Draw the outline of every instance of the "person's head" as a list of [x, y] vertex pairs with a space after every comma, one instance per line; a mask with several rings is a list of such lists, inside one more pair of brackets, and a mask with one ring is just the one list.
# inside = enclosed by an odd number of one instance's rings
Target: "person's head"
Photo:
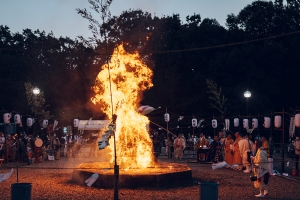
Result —
[[245, 136], [244, 134], [244, 139], [249, 139], [249, 137], [247, 133]]
[[231, 139], [232, 137], [232, 136], [229, 132], [227, 135], [227, 139]]
[[178, 135], [178, 138], [181, 138], [182, 136], [182, 134], [180, 132]]
[[223, 136], [223, 132], [219, 132], [219, 137], [222, 138]]
[[299, 135], [298, 136], [297, 134], [296, 139], [299, 140]]
[[256, 140], [255, 143], [255, 145], [257, 149], [261, 147], [262, 147], [262, 141], [260, 140]]
[[240, 133], [239, 132], [235, 132], [235, 137], [239, 137], [240, 135]]
[[263, 142], [267, 140], [266, 139], [263, 135], [261, 138], [262, 143]]
[[200, 133], [200, 137], [203, 137], [203, 133]]
[[214, 137], [214, 141], [218, 141], [219, 139], [217, 135], [215, 136]]

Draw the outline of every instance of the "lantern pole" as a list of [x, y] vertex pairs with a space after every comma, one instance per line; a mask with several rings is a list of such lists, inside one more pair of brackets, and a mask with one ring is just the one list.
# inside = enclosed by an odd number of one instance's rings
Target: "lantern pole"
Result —
[[[168, 158], [170, 158], [170, 153], [169, 140], [169, 135], [168, 124], [168, 120], [166, 120], [166, 124], [167, 136], [167, 146], [166, 144], [168, 153]], [[167, 106], [166, 108], [166, 114], [167, 112]]]
[[[284, 173], [285, 168], [284, 163], [284, 110], [283, 108], [282, 112], [274, 112], [274, 114], [282, 114], [282, 129], [278, 129], [278, 130], [282, 130], [282, 136], [281, 151], [281, 173]], [[274, 124], [275, 126], [275, 121]]]

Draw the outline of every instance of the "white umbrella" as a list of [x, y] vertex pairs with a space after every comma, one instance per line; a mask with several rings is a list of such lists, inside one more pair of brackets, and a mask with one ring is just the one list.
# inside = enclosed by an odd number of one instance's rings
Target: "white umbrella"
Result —
[[148, 105], [144, 106], [142, 106], [137, 109], [137, 110], [140, 114], [145, 115], [155, 110], [156, 109]]

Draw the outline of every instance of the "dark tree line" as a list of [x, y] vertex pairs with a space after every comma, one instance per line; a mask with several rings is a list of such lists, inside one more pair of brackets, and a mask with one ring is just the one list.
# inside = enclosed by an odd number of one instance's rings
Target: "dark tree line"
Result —
[[[253, 94], [249, 100], [249, 114], [267, 113], [284, 109], [298, 110], [300, 96], [298, 86], [300, 71], [299, 63], [300, 59], [300, 0], [287, 0], [285, 5], [282, 0], [274, 1], [256, 1], [242, 9], [238, 15], [229, 14], [226, 21], [226, 27], [221, 26], [215, 19], [202, 19], [200, 14], [194, 14], [186, 17], [186, 22], [182, 22], [179, 15], [159, 17], [152, 17], [149, 13], [138, 10], [125, 11], [119, 16], [110, 17], [103, 24], [99, 18], [100, 31], [106, 29], [109, 54], [116, 45], [122, 43], [129, 52], [138, 51], [142, 57], [143, 61], [154, 71], [153, 83], [154, 87], [145, 93], [141, 104], [147, 104], [156, 107], [168, 108], [170, 112], [180, 115], [190, 116], [194, 115], [200, 117], [246, 115], [246, 100], [243, 94], [247, 89]], [[55, 38], [52, 33], [47, 34], [43, 31], [26, 29], [21, 33], [11, 33], [8, 27], [1, 25], [0, 30], [0, 75], [1, 93], [0, 104], [3, 111], [26, 113], [30, 114], [30, 109], [27, 105], [24, 83], [29, 82], [34, 86], [38, 86], [44, 93], [51, 114], [57, 118], [70, 118], [95, 116], [99, 114], [89, 99], [93, 94], [92, 87], [101, 65], [105, 62], [106, 44], [104, 40], [97, 40], [92, 46], [87, 44], [88, 39], [74, 40], [67, 38]], [[208, 83], [214, 84], [217, 91], [221, 88], [220, 98], [226, 98], [222, 108], [217, 108]], [[152, 114], [153, 121], [163, 122], [162, 113], [158, 115]]]

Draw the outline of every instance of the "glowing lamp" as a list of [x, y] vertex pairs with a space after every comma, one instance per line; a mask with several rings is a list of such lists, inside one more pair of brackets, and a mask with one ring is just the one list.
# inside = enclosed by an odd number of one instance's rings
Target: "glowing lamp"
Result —
[[44, 119], [46, 120], [43, 120], [43, 125], [42, 123], [43, 128], [47, 128], [48, 126], [48, 120]]
[[282, 123], [281, 117], [282, 116], [279, 115], [275, 116], [274, 123], [274, 124], [276, 128], [280, 128], [281, 126], [281, 121]]
[[252, 120], [252, 128], [258, 128], [258, 119], [254, 118]]
[[10, 122], [11, 115], [9, 113], [5, 113], [3, 116], [4, 122], [5, 124], [9, 124]]
[[20, 124], [21, 122], [21, 116], [19, 114], [15, 114], [14, 116], [14, 120], [15, 124]]
[[212, 121], [212, 126], [213, 128], [217, 128], [217, 121], [218, 120], [214, 119]]
[[239, 118], [234, 118], [234, 127], [239, 127]]
[[192, 120], [192, 127], [197, 127], [197, 120], [198, 119], [194, 118]]
[[243, 128], [248, 128], [249, 126], [249, 120], [247, 119], [243, 119]]
[[170, 115], [167, 113], [165, 113], [164, 116], [165, 122], [169, 122], [170, 120]]
[[295, 125], [296, 127], [300, 127], [300, 114], [296, 114], [295, 117]]
[[79, 125], [79, 119], [74, 119], [74, 127], [78, 127]]
[[31, 118], [27, 118], [27, 126], [30, 127], [31, 127], [33, 123], [33, 119]]
[[263, 126], [266, 128], [270, 128], [271, 124], [271, 120], [270, 117], [264, 117], [264, 122]]

